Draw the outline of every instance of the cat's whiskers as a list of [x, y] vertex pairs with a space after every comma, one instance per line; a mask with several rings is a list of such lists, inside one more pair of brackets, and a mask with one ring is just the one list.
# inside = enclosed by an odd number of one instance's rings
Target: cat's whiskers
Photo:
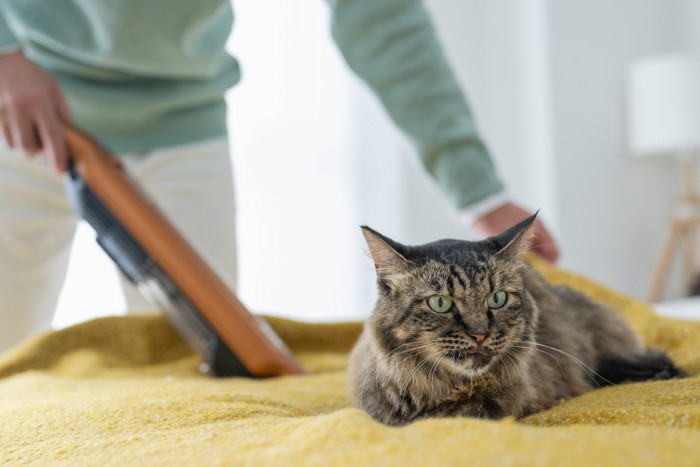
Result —
[[411, 384], [413, 375], [423, 366], [428, 362], [432, 360], [436, 357], [440, 357], [444, 355], [440, 350], [436, 349], [426, 356], [424, 358], [411, 372], [406, 379], [405, 383], [400, 390], [400, 394], [404, 394], [409, 385]]
[[[431, 343], [409, 342], [397, 346], [395, 349], [393, 349], [377, 361], [375, 367], [383, 363], [388, 359], [397, 357], [400, 355], [423, 349], [431, 346]], [[413, 345], [415, 346], [407, 349], [403, 349], [401, 352], [396, 352], [403, 347]], [[398, 363], [406, 361], [405, 359]]]
[[[589, 366], [579, 359], [569, 353], [555, 347], [550, 346], [536, 342], [516, 341], [517, 342], [528, 344], [528, 345], [533, 344], [538, 347], [543, 347], [560, 353], [568, 357], [582, 368], [584, 372], [597, 386], [601, 386], [595, 378], [591, 376], [590, 372], [591, 373], [599, 378], [604, 381], [611, 385], [616, 385], [602, 376]], [[553, 356], [542, 350], [538, 348], [535, 348], [536, 351]]]
[[535, 334], [535, 341], [537, 342], [542, 341], [546, 341], [552, 343], [556, 342], [555, 341], [551, 339], [549, 339], [537, 334]]
[[[552, 354], [543, 350], [535, 348], [536, 347], [529, 347], [534, 350], [549, 356], [556, 362], [562, 374], [562, 376], [566, 376], [565, 372], [561, 364], [557, 358]], [[535, 345], [537, 345], [537, 341], [544, 340], [553, 343], [555, 342], [552, 339], [548, 339], [538, 335], [536, 335], [536, 340]], [[588, 373], [586, 369], [582, 367], [584, 371], [589, 378], [592, 377]], [[596, 381], [596, 384], [600, 385]], [[524, 343], [526, 342], [522, 341]], [[542, 345], [544, 344], [539, 344]]]
[[[544, 344], [536, 343], [536, 345], [559, 352], [567, 356], [580, 365], [591, 372], [596, 376], [611, 385], [616, 385], [616, 384], [608, 380], [598, 373], [593, 369], [587, 365], [582, 361], [576, 357], [568, 353], [554, 347], [545, 345]], [[587, 373], [586, 373], [593, 381], [598, 387], [602, 386], [598, 382]]]
[[429, 386], [433, 386], [432, 385], [433, 380], [436, 375], [436, 372], [440, 363], [440, 359], [436, 358], [433, 364], [429, 373], [428, 382]]
[[[533, 350], [533, 351], [541, 353], [548, 356], [553, 359], [559, 368], [563, 377], [567, 376], [561, 364], [557, 358], [552, 354], [541, 349], [537, 349], [536, 346], [531, 345], [521, 346], [516, 346], [515, 347], [523, 349]], [[586, 372], [585, 367], [583, 372]], [[532, 343], [526, 343], [529, 344], [534, 344]]]
[[421, 353], [417, 351], [427, 349], [433, 347], [433, 345], [431, 344], [425, 344], [425, 345], [415, 349], [416, 351], [415, 355], [410, 355], [399, 362], [395, 362], [393, 367], [389, 367], [393, 370], [397, 371], [399, 368], [401, 366], [406, 362], [411, 359], [415, 357], [419, 357]]
[[524, 370], [527, 374], [531, 382], [533, 379], [533, 374], [529, 364], [525, 361], [523, 357], [515, 353], [511, 352], [511, 349], [506, 349], [502, 354], [508, 358], [513, 362], [513, 375], [517, 376], [520, 371]]
[[[585, 375], [593, 381], [596, 385], [600, 387], [600, 385], [590, 373], [597, 375], [597, 373], [581, 362], [579, 362], [572, 358], [572, 361], [582, 369]], [[557, 358], [552, 354], [541, 349], [528, 346], [529, 347], [519, 347], [522, 348], [529, 348], [534, 350], [539, 353], [546, 355], [553, 359], [559, 367], [563, 375], [565, 375], [563, 368]], [[564, 354], [563, 352], [560, 353]]]
[[[412, 342], [408, 342], [398, 346], [379, 359], [367, 373], [361, 385], [360, 400], [362, 403], [364, 392], [364, 388], [370, 375], [378, 369], [380, 365], [390, 358], [393, 358], [409, 352], [409, 356], [403, 359], [399, 362], [394, 363], [394, 370], [401, 364], [415, 356], [410, 354], [411, 352], [415, 352], [417, 356], [419, 350], [432, 346], [432, 343], [423, 344]], [[402, 352], [394, 353], [403, 347], [411, 345], [418, 345], [401, 351]], [[381, 392], [378, 387], [377, 386], [378, 392]]]

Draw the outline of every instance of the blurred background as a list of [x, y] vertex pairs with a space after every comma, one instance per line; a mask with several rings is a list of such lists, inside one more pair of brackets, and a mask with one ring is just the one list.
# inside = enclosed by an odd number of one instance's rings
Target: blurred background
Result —
[[[639, 298], [644, 298], [666, 234], [674, 199], [679, 191], [679, 166], [670, 158], [638, 158], [627, 149], [624, 96], [626, 74], [634, 61], [657, 54], [700, 50], [700, 3], [692, 0], [460, 0], [425, 0], [454, 71], [468, 96], [482, 135], [513, 198], [539, 213], [561, 242], [561, 265]], [[364, 223], [403, 243], [416, 244], [447, 237], [473, 239], [476, 235], [460, 222], [420, 167], [410, 145], [391, 123], [374, 96], [346, 67], [330, 36], [327, 4], [319, 0], [235, 1], [236, 23], [229, 47], [243, 65], [243, 82], [230, 92], [230, 123], [238, 209], [239, 291], [242, 300], [255, 311], [317, 321], [366, 318], [375, 300], [374, 270], [358, 227]], [[117, 275], [106, 258], [88, 259], [94, 247], [89, 228], [81, 227], [54, 325], [62, 326], [96, 316], [123, 312], [123, 299], [108, 277]], [[667, 297], [681, 295], [678, 267], [673, 266]]]

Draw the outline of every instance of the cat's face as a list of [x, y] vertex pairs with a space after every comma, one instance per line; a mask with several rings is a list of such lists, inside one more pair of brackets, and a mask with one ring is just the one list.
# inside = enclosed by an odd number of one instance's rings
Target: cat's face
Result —
[[444, 370], [473, 378], [481, 377], [500, 362], [513, 363], [525, 353], [535, 328], [538, 311], [531, 297], [524, 289], [520, 273], [521, 263], [518, 256], [528, 247], [532, 218], [514, 228], [483, 242], [444, 240], [416, 247], [403, 246], [367, 228], [364, 231], [377, 268], [380, 296], [370, 322], [371, 329], [383, 350], [389, 355], [388, 359], [413, 360], [426, 372]]

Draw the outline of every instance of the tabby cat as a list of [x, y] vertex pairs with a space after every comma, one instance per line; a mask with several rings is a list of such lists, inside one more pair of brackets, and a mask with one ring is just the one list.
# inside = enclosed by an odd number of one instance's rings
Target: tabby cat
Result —
[[383, 423], [397, 426], [428, 417], [466, 416], [496, 418], [511, 416], [518, 418], [552, 407], [559, 402], [604, 385], [684, 376], [664, 353], [645, 349], [640, 339], [619, 315], [568, 287], [551, 285], [520, 257], [531, 245], [535, 215], [496, 236], [478, 242], [443, 240], [419, 246], [404, 246], [367, 227], [362, 228], [375, 264], [379, 289], [378, 303], [352, 353], [349, 368], [350, 393], [355, 405]]

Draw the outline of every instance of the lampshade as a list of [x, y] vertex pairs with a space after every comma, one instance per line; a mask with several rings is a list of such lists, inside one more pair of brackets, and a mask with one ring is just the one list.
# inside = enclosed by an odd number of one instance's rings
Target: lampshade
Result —
[[686, 152], [700, 148], [700, 64], [693, 55], [674, 54], [647, 58], [633, 64], [629, 71], [627, 87], [627, 111], [629, 147], [635, 155], [646, 155]]

